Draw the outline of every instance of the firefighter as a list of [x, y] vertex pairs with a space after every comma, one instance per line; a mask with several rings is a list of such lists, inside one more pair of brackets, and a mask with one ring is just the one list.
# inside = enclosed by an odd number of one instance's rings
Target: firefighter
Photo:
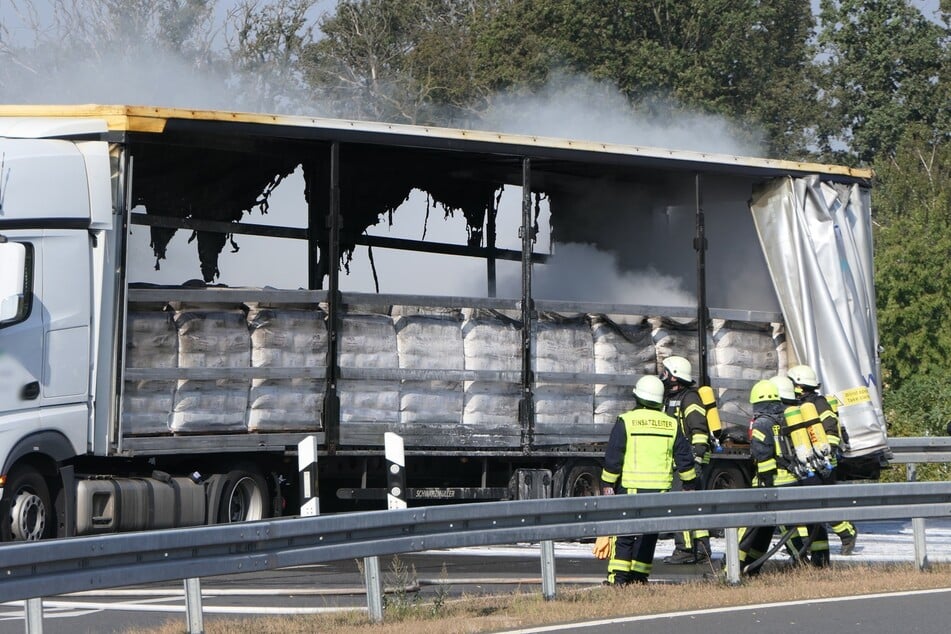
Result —
[[[835, 468], [837, 464], [837, 458], [843, 440], [847, 441], [847, 437], [840, 425], [836, 414], [826, 397], [819, 392], [820, 384], [815, 370], [807, 365], [799, 365], [789, 369], [786, 376], [792, 381], [799, 403], [812, 403], [816, 409], [832, 450], [830, 457], [832, 469], [831, 474], [826, 483], [835, 484]], [[841, 539], [841, 555], [851, 555], [855, 547], [857, 535], [857, 530], [851, 522], [843, 520], [829, 524], [832, 530]]]
[[[753, 419], [751, 423], [750, 452], [756, 468], [753, 485], [761, 487], [778, 487], [795, 485], [798, 479], [791, 469], [791, 455], [782, 438], [783, 418], [785, 407], [781, 401], [777, 385], [768, 379], [755, 383], [750, 393], [750, 402], [753, 408]], [[746, 568], [768, 552], [775, 529], [774, 525], [744, 529], [739, 546], [740, 568], [751, 574], [758, 571]]]
[[[690, 444], [697, 467], [697, 488], [701, 486], [704, 467], [710, 462], [710, 436], [705, 407], [692, 378], [692, 366], [686, 358], [679, 356], [669, 356], [662, 363], [662, 371], [660, 376], [665, 388], [666, 413], [676, 419], [680, 425], [684, 435]], [[666, 564], [693, 564], [709, 562], [711, 553], [709, 533], [706, 529], [674, 533], [675, 547], [671, 555], [664, 558]], [[676, 482], [673, 490], [679, 490], [681, 483]]]
[[[694, 490], [696, 480], [696, 472], [690, 447], [676, 420], [663, 412], [664, 385], [656, 376], [645, 376], [638, 380], [634, 389], [636, 408], [621, 414], [613, 427], [605, 453], [601, 482], [602, 495], [664, 492], [670, 490], [673, 479], [673, 467], [677, 470], [683, 483], [684, 490]], [[608, 565], [607, 585], [619, 586], [634, 583], [646, 583], [650, 576], [658, 534], [619, 536], [614, 539]]]

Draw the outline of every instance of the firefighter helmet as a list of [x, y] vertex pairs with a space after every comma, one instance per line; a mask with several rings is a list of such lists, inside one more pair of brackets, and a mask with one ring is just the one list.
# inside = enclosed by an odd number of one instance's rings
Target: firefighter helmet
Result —
[[763, 402], [776, 402], [780, 401], [779, 391], [776, 385], [771, 380], [761, 380], [754, 385], [750, 393], [750, 403], [755, 404]]
[[693, 383], [692, 374], [692, 368], [689, 360], [681, 356], [669, 356], [662, 363], [663, 368], [672, 376], [684, 383], [689, 384]]
[[788, 369], [787, 376], [795, 385], [811, 389], [818, 389], [820, 386], [815, 370], [811, 367], [807, 365], [798, 365]]
[[787, 404], [795, 404], [797, 401], [794, 385], [791, 379], [785, 376], [777, 375], [769, 380], [776, 385], [779, 397], [781, 401]]
[[663, 406], [664, 394], [665, 390], [663, 384], [659, 378], [655, 376], [647, 375], [638, 380], [634, 388], [633, 393], [637, 401], [644, 406], [654, 409], [659, 409]]

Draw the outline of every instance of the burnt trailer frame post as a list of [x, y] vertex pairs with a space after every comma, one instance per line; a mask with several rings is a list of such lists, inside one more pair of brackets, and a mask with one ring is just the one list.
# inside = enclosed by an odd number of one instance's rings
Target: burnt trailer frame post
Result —
[[532, 369], [532, 343], [534, 327], [534, 303], [532, 293], [532, 260], [534, 240], [535, 239], [532, 220], [531, 159], [526, 157], [522, 159], [522, 201], [520, 234], [522, 247], [521, 270], [521, 317], [522, 321], [521, 340], [522, 363], [521, 372], [522, 391], [519, 407], [521, 430], [521, 447], [524, 454], [530, 454], [534, 443], [535, 419], [535, 407], [533, 390], [534, 382], [534, 373]]
[[710, 380], [708, 365], [708, 357], [707, 334], [710, 322], [706, 291], [706, 262], [707, 240], [705, 234], [705, 218], [703, 208], [703, 176], [699, 171], [695, 175], [696, 221], [696, 233], [693, 246], [697, 253], [697, 319], [699, 364], [698, 373], [698, 385], [708, 385]]
[[329, 148], [329, 172], [328, 215], [326, 219], [328, 230], [328, 268], [327, 325], [328, 343], [326, 361], [326, 380], [323, 410], [323, 423], [325, 434], [325, 448], [328, 454], [335, 453], [340, 440], [340, 402], [337, 390], [337, 383], [340, 373], [338, 357], [339, 335], [341, 323], [340, 315], [342, 300], [339, 283], [340, 235], [342, 220], [340, 213], [340, 141], [333, 141]]

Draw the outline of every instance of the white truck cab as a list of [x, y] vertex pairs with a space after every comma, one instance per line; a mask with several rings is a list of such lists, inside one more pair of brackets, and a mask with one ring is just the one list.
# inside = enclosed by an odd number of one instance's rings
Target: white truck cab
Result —
[[[49, 509], [61, 492], [46, 483], [56, 481], [57, 463], [86, 452], [94, 442], [89, 433], [94, 401], [96, 339], [92, 336], [102, 322], [94, 297], [101, 297], [105, 274], [102, 255], [114, 224], [108, 143], [81, 139], [106, 130], [105, 122], [30, 119], [1, 121], [0, 138], [0, 317], [0, 475], [0, 503], [12, 509], [0, 526], [0, 538], [29, 539], [56, 534]], [[77, 140], [39, 138], [50, 135], [77, 136]], [[37, 138], [11, 138], [20, 135]]]

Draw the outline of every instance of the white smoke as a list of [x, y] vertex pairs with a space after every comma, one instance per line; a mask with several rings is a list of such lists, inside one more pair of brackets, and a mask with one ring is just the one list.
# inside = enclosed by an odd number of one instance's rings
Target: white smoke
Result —
[[651, 114], [642, 100], [637, 107], [612, 84], [585, 76], [565, 73], [555, 73], [541, 89], [531, 94], [514, 92], [501, 94], [492, 99], [490, 108], [478, 121], [470, 122], [473, 127], [503, 132], [707, 152], [753, 156], [761, 152], [760, 138], [749, 138], [749, 132], [741, 133], [724, 117], [691, 112], [670, 98], [654, 97], [650, 101]]
[[[532, 293], [536, 299], [549, 299], [663, 306], [696, 306], [696, 299], [683, 288], [683, 280], [676, 277], [662, 274], [650, 267], [641, 271], [624, 272], [620, 270], [615, 256], [597, 249], [592, 245], [576, 243], [556, 244], [555, 251], [545, 264], [533, 266]], [[499, 280], [499, 295], [505, 297], [519, 297], [521, 286], [520, 276], [506, 275]]]

